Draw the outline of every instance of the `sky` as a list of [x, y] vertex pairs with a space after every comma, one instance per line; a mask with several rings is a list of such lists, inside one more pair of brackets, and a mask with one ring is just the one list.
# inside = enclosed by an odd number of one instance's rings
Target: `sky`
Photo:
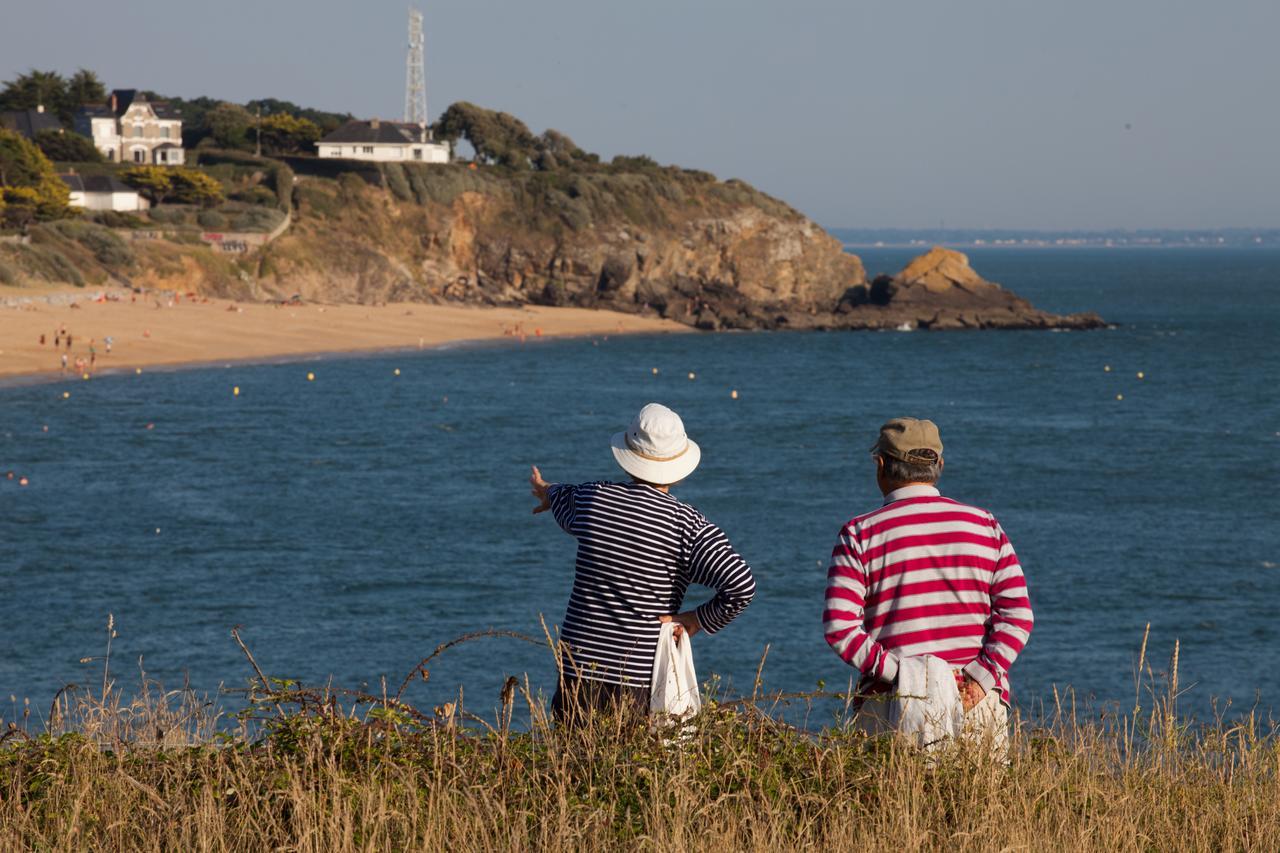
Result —
[[[1280, 2], [1265, 0], [635, 0], [416, 0], [426, 17], [428, 107], [433, 118], [457, 99], [511, 112], [539, 131], [552, 126], [600, 155], [637, 154], [746, 181], [798, 208], [826, 227], [1159, 228], [1280, 227], [1280, 49]], [[0, 80], [34, 68], [71, 73], [82, 66], [97, 71], [109, 87], [142, 88], [187, 97], [206, 95], [239, 102], [264, 96], [367, 117], [399, 118], [403, 110], [408, 3], [399, 0], [120, 0], [0, 0]]]

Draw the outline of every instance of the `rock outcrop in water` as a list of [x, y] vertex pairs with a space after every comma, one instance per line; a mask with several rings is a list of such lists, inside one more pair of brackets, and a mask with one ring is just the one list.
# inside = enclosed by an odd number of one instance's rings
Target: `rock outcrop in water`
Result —
[[970, 266], [966, 255], [939, 246], [914, 259], [895, 276], [879, 275], [866, 288], [853, 290], [839, 307], [838, 313], [849, 320], [849, 328], [915, 328], [935, 330], [978, 329], [1084, 329], [1102, 327], [1105, 322], [1095, 313], [1057, 315], [1037, 309], [1026, 300], [979, 276]]

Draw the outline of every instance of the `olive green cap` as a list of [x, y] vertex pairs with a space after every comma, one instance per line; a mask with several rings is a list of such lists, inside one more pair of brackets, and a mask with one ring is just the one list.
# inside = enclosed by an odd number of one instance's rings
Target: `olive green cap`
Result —
[[[893, 418], [882, 425], [877, 443], [871, 449], [872, 454], [879, 453], [912, 464], [931, 464], [941, 459], [943, 448], [938, 428], [935, 423], [929, 420], [907, 417]], [[929, 454], [920, 451], [931, 451], [935, 458], [930, 458]]]

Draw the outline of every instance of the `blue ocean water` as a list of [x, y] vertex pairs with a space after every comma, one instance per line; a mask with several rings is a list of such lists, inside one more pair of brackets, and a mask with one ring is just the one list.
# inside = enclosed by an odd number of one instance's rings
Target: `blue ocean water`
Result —
[[[108, 614], [114, 614], [113, 672], [123, 685], [136, 681], [140, 658], [149, 675], [206, 691], [243, 684], [251, 671], [228, 633], [236, 624], [269, 675], [391, 690], [436, 645], [468, 631], [497, 627], [537, 635], [560, 620], [571, 581], [574, 546], [548, 516], [532, 516], [526, 478], [532, 462], [554, 481], [616, 477], [606, 441], [642, 403], [657, 399], [677, 409], [704, 450], [703, 466], [676, 492], [721, 525], [756, 571], [760, 593], [751, 608], [725, 632], [694, 641], [699, 674], [748, 693], [766, 643], [765, 687], [792, 691], [847, 684], [849, 672], [823, 642], [820, 623], [826, 559], [842, 521], [879, 504], [866, 451], [883, 419], [903, 413], [937, 420], [948, 450], [944, 493], [995, 511], [1016, 545], [1027, 573], [1038, 624], [1011, 677], [1019, 704], [1032, 710], [1067, 685], [1093, 703], [1133, 702], [1136, 655], [1148, 622], [1152, 663], [1160, 671], [1179, 640], [1182, 708], [1205, 715], [1213, 699], [1280, 709], [1280, 357], [1280, 252], [1262, 250], [972, 251], [975, 268], [1049, 310], [1096, 310], [1120, 327], [1096, 332], [725, 334], [571, 340], [110, 376], [87, 382], [0, 387], [0, 468], [30, 477], [30, 487], [0, 480], [0, 621], [7, 639], [0, 660], [0, 692], [44, 706], [62, 684], [100, 681], [105, 644]], [[546, 648], [490, 638], [450, 649], [405, 696], [426, 705], [464, 691], [469, 708], [492, 710], [506, 676], [523, 674], [550, 694], [555, 668]], [[911, 253], [882, 250], [862, 253], [870, 271], [897, 270]]]

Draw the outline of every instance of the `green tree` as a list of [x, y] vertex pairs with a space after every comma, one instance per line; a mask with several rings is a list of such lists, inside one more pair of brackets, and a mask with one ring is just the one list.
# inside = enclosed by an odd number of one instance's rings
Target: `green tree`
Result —
[[287, 113], [279, 113], [262, 117], [260, 126], [263, 151], [275, 156], [297, 153], [315, 153], [314, 143], [320, 138], [321, 132], [319, 127], [311, 120], [294, 116]]
[[63, 106], [72, 115], [84, 104], [105, 102], [107, 96], [106, 88], [95, 72], [82, 68], [73, 74], [66, 83]]
[[250, 131], [254, 124], [256, 117], [241, 106], [227, 102], [222, 102], [204, 114], [204, 127], [219, 147], [246, 150], [251, 150], [253, 146], [250, 135]]
[[225, 200], [221, 184], [215, 178], [194, 169], [178, 168], [170, 170], [172, 193], [175, 199], [183, 203], [196, 204], [206, 208], [216, 206]]
[[32, 70], [6, 83], [4, 88], [0, 93], [0, 110], [22, 110], [33, 109], [41, 105], [52, 111], [60, 110], [66, 101], [66, 83], [58, 72]]
[[519, 169], [528, 168], [536, 159], [540, 151], [538, 140], [523, 122], [510, 114], [484, 109], [468, 102], [457, 102], [449, 107], [434, 127], [437, 138], [452, 142], [464, 137], [476, 152], [476, 159], [482, 162], [497, 164]]
[[122, 181], [137, 190], [154, 204], [159, 204], [170, 195], [173, 189], [173, 182], [171, 178], [172, 170], [163, 167], [143, 165], [131, 168], [122, 172], [119, 176]]
[[6, 220], [12, 224], [17, 218], [23, 218], [20, 227], [32, 219], [46, 220], [64, 217], [70, 214], [69, 199], [70, 192], [66, 184], [58, 177], [53, 165], [37, 146], [15, 132], [0, 129], [0, 188], [6, 203]]
[[66, 162], [102, 162], [102, 155], [89, 138], [75, 132], [48, 130], [37, 133], [34, 142], [50, 160]]

